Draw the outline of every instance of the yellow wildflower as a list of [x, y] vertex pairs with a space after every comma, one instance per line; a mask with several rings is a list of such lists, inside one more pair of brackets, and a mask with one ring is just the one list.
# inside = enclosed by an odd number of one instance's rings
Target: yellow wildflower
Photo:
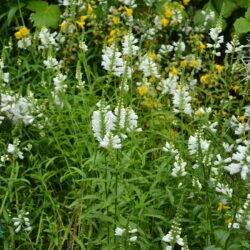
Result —
[[20, 31], [16, 31], [18, 32], [14, 32], [16, 33], [14, 34], [16, 38], [17, 39], [21, 39], [22, 37], [22, 35]]
[[180, 66], [184, 68], [187, 66], [187, 61], [186, 60], [182, 60], [180, 63]]
[[239, 117], [240, 122], [243, 123], [245, 121], [246, 117], [247, 116], [243, 115]]
[[230, 218], [226, 219], [226, 223], [229, 224], [233, 222], [233, 220], [230, 216]]
[[200, 77], [200, 81], [202, 84], [206, 84], [208, 79], [208, 75], [203, 75]]
[[186, 5], [188, 5], [190, 1], [191, 0], [183, 0], [183, 4]]
[[162, 18], [161, 21], [161, 23], [163, 27], [167, 27], [169, 23], [169, 20], [165, 18]]
[[60, 26], [60, 30], [63, 31], [65, 30], [68, 24], [64, 21], [58, 26]]
[[146, 95], [147, 91], [147, 89], [148, 89], [146, 85], [141, 85], [138, 89], [138, 91], [141, 96]]
[[143, 104], [148, 107], [152, 107], [153, 103], [152, 101], [147, 99], [147, 100], [144, 101]]
[[114, 37], [108, 39], [108, 44], [111, 45], [113, 43], [114, 39]]
[[118, 17], [113, 17], [112, 20], [115, 25], [120, 24], [120, 18]]
[[125, 7], [126, 12], [127, 16], [132, 16], [133, 14], [133, 10], [134, 9]]
[[240, 90], [240, 86], [238, 85], [236, 85], [231, 88], [236, 92], [238, 92]]
[[154, 60], [158, 57], [157, 56], [155, 52], [150, 52], [149, 55], [150, 58]]
[[178, 75], [178, 71], [174, 66], [171, 71], [171, 73], [173, 76], [177, 76]]
[[197, 110], [195, 113], [195, 115], [200, 117], [203, 116], [204, 112], [200, 111], [202, 110]]
[[75, 22], [82, 28], [83, 28], [85, 24], [85, 21], [88, 17], [88, 15], [83, 15], [85, 16], [81, 16], [79, 21]]
[[205, 52], [204, 51], [206, 47], [204, 43], [200, 42], [199, 44], [199, 48], [201, 52]]
[[167, 7], [166, 9], [165, 7], [165, 11], [164, 14], [166, 18], [171, 18], [173, 15], [173, 13], [171, 9]]
[[116, 33], [116, 30], [114, 29], [113, 28], [110, 32], [109, 36], [112, 37], [114, 37]]
[[217, 210], [218, 212], [222, 212], [223, 210], [227, 210], [231, 207], [227, 206], [221, 202], [219, 202]]
[[88, 5], [87, 14], [89, 15], [93, 12], [93, 8], [90, 6], [92, 5]]
[[224, 66], [217, 64], [216, 63], [215, 67], [219, 74], [220, 73], [223, 71], [224, 67]]
[[80, 17], [80, 22], [84, 22], [88, 17], [88, 15], [84, 15]]
[[155, 77], [151, 77], [149, 80], [150, 83], [155, 83], [157, 79]]
[[28, 30], [26, 26], [24, 26], [18, 31], [14, 33], [16, 34], [14, 34], [16, 38], [16, 39], [20, 39], [28, 35], [29, 33], [29, 28]]
[[199, 62], [197, 60], [193, 60], [191, 64], [193, 68], [198, 68], [199, 66]]

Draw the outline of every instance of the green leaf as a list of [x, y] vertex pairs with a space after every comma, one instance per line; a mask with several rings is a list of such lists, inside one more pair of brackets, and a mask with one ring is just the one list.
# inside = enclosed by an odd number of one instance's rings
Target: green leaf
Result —
[[249, 21], [250, 21], [250, 2], [247, 10], [245, 14], [245, 18]]
[[215, 246], [216, 245], [212, 245], [207, 247], [206, 247], [202, 250], [221, 250], [223, 249]]
[[48, 7], [48, 3], [44, 1], [32, 1], [28, 4], [27, 8], [31, 10], [31, 11], [38, 12], [46, 10]]
[[19, 6], [15, 6], [9, 9], [11, 10], [8, 11], [7, 22], [8, 27], [11, 23], [12, 22], [17, 10], [20, 8], [21, 9], [24, 5], [22, 2]]
[[30, 2], [27, 8], [34, 12], [30, 17], [33, 22], [34, 22], [34, 26], [38, 28], [46, 27], [50, 27], [54, 28], [58, 27], [60, 20], [60, 16], [61, 12], [59, 7], [56, 5], [48, 5], [48, 3], [43, 1], [37, 1], [35, 2]]
[[249, 5], [249, 0], [236, 0], [237, 5], [242, 8], [247, 8]]
[[215, 233], [215, 237], [220, 246], [224, 246], [230, 234], [229, 232], [221, 229], [217, 229], [219, 230], [215, 230], [214, 235]]
[[234, 24], [234, 28], [236, 32], [236, 33], [241, 34], [245, 33], [250, 32], [250, 21], [249, 21], [245, 18], [241, 17], [237, 19]]
[[230, 16], [231, 16], [232, 12], [238, 8], [237, 4], [232, 0], [212, 0], [212, 3], [214, 7], [218, 12], [219, 14], [220, 12], [221, 16], [226, 18]]

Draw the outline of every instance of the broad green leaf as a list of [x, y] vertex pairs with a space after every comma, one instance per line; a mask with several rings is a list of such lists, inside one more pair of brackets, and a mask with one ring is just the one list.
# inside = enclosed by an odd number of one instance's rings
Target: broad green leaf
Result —
[[245, 18], [249, 21], [250, 21], [250, 2], [247, 10], [245, 14]]
[[237, 4], [232, 0], [212, 0], [212, 3], [214, 7], [217, 11], [217, 12], [221, 14], [223, 18], [224, 17], [226, 18], [230, 16], [231, 16], [232, 12], [238, 8]]
[[44, 1], [33, 1], [29, 2], [28, 6], [26, 7], [32, 11], [36, 12], [40, 12], [46, 10], [48, 7], [48, 3]]
[[241, 34], [245, 33], [250, 32], [250, 21], [249, 21], [245, 18], [241, 17], [237, 19], [234, 24], [234, 28], [236, 32], [236, 33]]
[[230, 232], [220, 229], [216, 230], [215, 229], [214, 235], [215, 233], [215, 237], [217, 241], [220, 245], [220, 246], [224, 246], [226, 242], [226, 241], [228, 238], [230, 234], [228, 233]]
[[239, 7], [243, 8], [247, 8], [249, 5], [249, 0], [235, 0], [235, 1]]
[[35, 12], [31, 14], [31, 19], [34, 23], [34, 26], [38, 28], [46, 27], [50, 27], [54, 28], [58, 27], [60, 20], [60, 16], [61, 12], [59, 7], [56, 5], [48, 5], [48, 3], [43, 1], [39, 1], [35, 2], [31, 2], [28, 6], [27, 8]]

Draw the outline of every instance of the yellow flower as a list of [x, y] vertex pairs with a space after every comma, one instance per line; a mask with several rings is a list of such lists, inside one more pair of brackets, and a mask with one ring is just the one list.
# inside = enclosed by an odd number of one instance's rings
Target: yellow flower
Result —
[[64, 21], [65, 22], [63, 22], [58, 26], [60, 26], [60, 30], [63, 31], [65, 30], [68, 24]]
[[167, 7], [166, 6], [164, 14], [166, 18], [171, 18], [173, 15], [173, 13], [171, 9]]
[[88, 17], [88, 15], [84, 15], [80, 17], [80, 22], [84, 22]]
[[92, 5], [88, 5], [87, 14], [89, 15], [93, 12], [93, 8], [90, 6]]
[[178, 75], [178, 71], [174, 66], [171, 71], [171, 73], [173, 76], [177, 76]]
[[29, 33], [29, 28], [28, 30], [26, 26], [23, 26], [20, 30], [21, 33], [23, 37], [28, 35]]
[[113, 17], [112, 20], [115, 25], [120, 24], [120, 18], [118, 17]]
[[226, 219], [226, 223], [229, 224], [233, 222], [233, 220], [230, 216], [230, 218]]
[[187, 66], [187, 61], [186, 60], [182, 60], [180, 63], [180, 66], [184, 68]]
[[200, 117], [203, 116], [204, 113], [200, 110], [197, 110], [195, 113], [195, 115]]
[[134, 9], [125, 7], [126, 12], [127, 16], [132, 16], [133, 14], [133, 10]]
[[79, 21], [75, 22], [82, 28], [83, 28], [85, 24], [85, 21], [88, 17], [88, 15], [83, 15], [85, 16], [81, 16]]
[[150, 58], [154, 60], [158, 57], [157, 56], [155, 52], [150, 52], [149, 55]]
[[183, 0], [183, 4], [186, 5], [188, 5], [190, 1], [191, 0]]
[[148, 107], [152, 107], [153, 106], [153, 102], [152, 101], [147, 99], [147, 100], [144, 101], [143, 104]]
[[200, 77], [200, 81], [202, 84], [206, 84], [208, 79], [208, 75], [203, 75]]
[[198, 68], [199, 66], [199, 62], [197, 60], [193, 60], [191, 64], [193, 68]]
[[221, 202], [219, 202], [217, 210], [218, 212], [222, 212], [223, 210], [227, 210], [231, 207], [227, 206]]
[[114, 29], [113, 28], [110, 32], [109, 36], [112, 37], [114, 37], [116, 33], [116, 30]]
[[204, 51], [206, 47], [204, 43], [200, 42], [199, 44], [199, 48], [201, 52], [205, 52]]
[[85, 22], [78, 21], [76, 22], [79, 26], [79, 27], [83, 28], [85, 24]]
[[29, 28], [28, 30], [26, 26], [24, 26], [18, 31], [14, 33], [16, 34], [14, 34], [16, 38], [16, 39], [20, 39], [28, 35], [29, 33]]
[[219, 74], [220, 73], [223, 71], [224, 67], [224, 66], [217, 64], [216, 63], [215, 67]]
[[21, 39], [22, 37], [22, 35], [20, 31], [16, 31], [18, 32], [14, 32], [16, 33], [14, 34], [16, 38], [17, 39]]
[[240, 122], [243, 123], [245, 121], [246, 117], [247, 116], [243, 115], [239, 117]]
[[161, 23], [163, 27], [167, 27], [169, 23], [169, 20], [165, 18], [162, 18], [161, 21]]
[[231, 88], [236, 92], [238, 92], [240, 90], [240, 86], [238, 85], [236, 85]]
[[148, 89], [146, 85], [141, 85], [138, 89], [138, 91], [141, 96], [146, 95], [147, 91], [147, 89]]

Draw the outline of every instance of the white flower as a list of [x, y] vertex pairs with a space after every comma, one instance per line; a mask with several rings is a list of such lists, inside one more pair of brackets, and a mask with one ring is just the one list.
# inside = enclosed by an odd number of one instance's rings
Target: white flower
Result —
[[178, 113], [182, 112], [190, 116], [191, 116], [192, 112], [191, 103], [190, 105], [191, 98], [189, 95], [188, 91], [183, 87], [184, 88], [177, 89], [175, 90], [173, 94], [174, 94], [173, 101], [174, 109], [174, 113]]
[[188, 144], [188, 148], [191, 155], [194, 155], [198, 153], [199, 151], [199, 146], [203, 154], [207, 152], [210, 145], [210, 142], [205, 139], [202, 138], [200, 133], [198, 131], [194, 136], [190, 136], [189, 139]]
[[66, 83], [65, 85], [64, 82], [66, 80], [67, 76], [60, 73], [58, 73], [56, 77], [53, 78], [54, 86], [55, 86], [55, 90], [56, 92], [61, 91], [65, 92], [65, 91], [67, 87]]
[[45, 60], [43, 61], [44, 65], [48, 68], [46, 69], [52, 69], [56, 67], [56, 65], [57, 67], [59, 63], [56, 58], [51, 57], [53, 56], [48, 56], [47, 60]]
[[27, 232], [31, 231], [32, 229], [32, 227], [30, 225], [30, 221], [28, 217], [27, 217], [29, 213], [30, 212], [27, 212], [21, 211], [19, 215], [17, 216], [19, 217], [14, 217], [12, 218], [14, 227], [15, 227], [15, 232], [18, 233], [20, 232], [22, 228]]
[[39, 34], [39, 38], [42, 45], [42, 46], [39, 47], [43, 49], [46, 48], [48, 48], [50, 45], [55, 46], [57, 47], [58, 45], [55, 39], [57, 35], [57, 32], [51, 33], [49, 31], [46, 27], [43, 27]]
[[22, 97], [17, 97], [14, 95], [1, 94], [1, 111], [5, 113], [8, 118], [11, 119], [15, 124], [19, 119], [23, 120], [24, 124], [26, 125], [30, 124], [34, 121], [34, 117], [31, 114], [31, 113], [33, 106], [26, 98]]
[[230, 187], [226, 184], [220, 183], [218, 182], [216, 187], [216, 191], [225, 195], [231, 198], [232, 196], [233, 190], [232, 188], [228, 188]]
[[138, 5], [135, 4], [135, 0], [118, 0], [125, 5], [130, 6], [133, 8], [134, 8]]
[[138, 229], [134, 228], [136, 229], [129, 230], [129, 233], [134, 234], [132, 233], [137, 233], [138, 231]]
[[151, 76], [159, 78], [160, 76], [158, 72], [157, 66], [155, 62], [147, 55], [144, 55], [139, 65], [139, 70], [143, 71], [144, 77], [148, 77]]
[[7, 151], [9, 154], [14, 154], [15, 150], [15, 146], [12, 144], [8, 144]]
[[17, 44], [19, 48], [26, 49], [26, 48], [31, 46], [31, 39], [29, 37], [25, 37], [21, 39], [20, 39]]
[[115, 231], [115, 235], [118, 236], [122, 236], [125, 231], [126, 230], [119, 227], [116, 227]]
[[106, 133], [104, 137], [100, 142], [100, 146], [107, 149], [110, 148], [116, 149], [120, 149], [122, 147], [121, 142], [121, 140], [119, 136], [117, 135], [113, 135], [112, 132], [107, 132], [109, 133]]
[[103, 49], [102, 59], [102, 63], [101, 64], [106, 71], [110, 71], [111, 72], [115, 75], [119, 77], [120, 76], [124, 73], [125, 65], [125, 63], [121, 56], [122, 55], [115, 46], [116, 45], [112, 45], [109, 47], [107, 47]]
[[3, 73], [3, 79], [4, 83], [9, 83], [9, 75], [11, 74], [7, 73]]
[[166, 94], [169, 93], [174, 94], [177, 86], [178, 84], [178, 75], [177, 77], [171, 76], [170, 75], [167, 79], [163, 79], [159, 84], [158, 89], [162, 91], [162, 94]]
[[185, 176], [187, 175], [187, 171], [186, 173], [185, 168], [187, 164], [187, 163], [183, 161], [183, 160], [178, 153], [175, 157], [174, 168], [172, 169], [172, 173], [170, 174], [174, 177]]
[[129, 237], [128, 241], [133, 242], [137, 241], [137, 236], [134, 236], [130, 238]]
[[163, 151], [172, 153], [173, 154], [178, 154], [178, 150], [175, 148], [173, 144], [166, 142], [164, 148], [163, 146]]
[[235, 174], [240, 172], [242, 180], [246, 180], [247, 176], [247, 175], [249, 172], [250, 159], [249, 154], [250, 156], [249, 150], [249, 146], [246, 146], [238, 145], [237, 150], [237, 152], [233, 154], [232, 159], [233, 162], [229, 164], [230, 165], [224, 167], [225, 170], [229, 171], [231, 175]]
[[122, 43], [123, 51], [123, 55], [132, 56], [136, 55], [139, 49], [139, 47], [135, 45], [138, 41], [139, 40], [135, 38], [132, 33], [128, 33], [130, 34], [124, 36], [124, 42]]
[[241, 46], [237, 38], [233, 39], [231, 42], [227, 42], [226, 46], [227, 50], [226, 48], [225, 53], [229, 54], [235, 52], [233, 53], [237, 52], [241, 52], [244, 47], [242, 44]]

